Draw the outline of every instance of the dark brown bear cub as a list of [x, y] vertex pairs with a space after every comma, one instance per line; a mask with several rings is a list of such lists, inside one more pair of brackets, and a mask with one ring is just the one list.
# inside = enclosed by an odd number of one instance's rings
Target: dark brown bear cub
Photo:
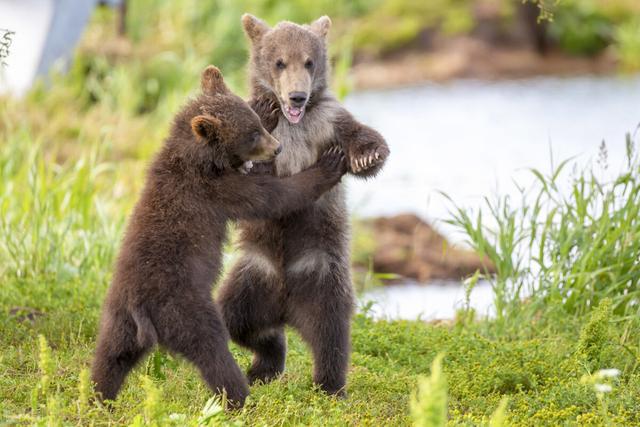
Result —
[[272, 159], [280, 150], [279, 143], [262, 128], [259, 118], [246, 103], [227, 89], [218, 68], [210, 66], [202, 74], [202, 95], [185, 106], [175, 119], [169, 136], [149, 170], [145, 188], [131, 218], [117, 262], [115, 274], [104, 305], [92, 376], [97, 391], [103, 400], [115, 398], [127, 374], [145, 353], [157, 344], [182, 355], [197, 366], [209, 387], [216, 393], [225, 391], [233, 405], [242, 405], [249, 391], [247, 382], [228, 349], [228, 333], [212, 299], [211, 288], [220, 273], [222, 246], [226, 237], [226, 222], [231, 219], [277, 218], [306, 206], [338, 182], [346, 170], [342, 154], [334, 149], [327, 151], [313, 167], [288, 178], [244, 175], [237, 170], [252, 161]]

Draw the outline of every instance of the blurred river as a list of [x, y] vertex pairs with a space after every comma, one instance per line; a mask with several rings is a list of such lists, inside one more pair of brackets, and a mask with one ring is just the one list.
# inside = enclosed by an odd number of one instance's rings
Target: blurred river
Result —
[[[428, 220], [455, 243], [462, 238], [438, 220], [446, 218], [450, 206], [437, 191], [447, 192], [459, 205], [480, 206], [483, 196], [501, 194], [519, 195], [512, 179], [527, 183], [532, 181], [528, 167], [550, 172], [552, 158], [556, 165], [566, 158], [575, 157], [580, 165], [597, 158], [601, 141], [606, 141], [608, 153], [608, 174], [618, 172], [625, 163], [625, 133], [634, 131], [640, 122], [640, 76], [624, 77], [541, 78], [510, 81], [487, 82], [460, 80], [441, 85], [428, 85], [381, 91], [366, 91], [354, 93], [345, 100], [346, 107], [360, 120], [374, 127], [384, 135], [390, 145], [392, 153], [382, 174], [372, 181], [348, 180], [349, 207], [358, 216], [390, 215], [402, 212], [414, 212]], [[422, 319], [453, 317], [453, 307], [465, 298], [460, 285], [426, 286], [408, 284], [376, 290], [362, 297], [363, 301], [378, 300], [374, 315], [395, 318], [415, 318], [422, 313]], [[491, 303], [490, 287], [486, 284], [476, 288], [471, 297], [472, 305], [481, 313], [489, 312]]]

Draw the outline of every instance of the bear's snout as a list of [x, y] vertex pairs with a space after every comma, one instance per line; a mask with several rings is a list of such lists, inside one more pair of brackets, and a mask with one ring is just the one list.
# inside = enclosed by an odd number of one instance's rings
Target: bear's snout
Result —
[[272, 136], [265, 131], [263, 135], [261, 136], [259, 144], [253, 152], [251, 158], [248, 160], [266, 161], [271, 160], [280, 153], [282, 152], [282, 146], [280, 142]]
[[289, 99], [292, 107], [300, 107], [304, 106], [307, 100], [308, 96], [306, 92], [299, 91], [295, 91], [293, 92], [289, 92]]

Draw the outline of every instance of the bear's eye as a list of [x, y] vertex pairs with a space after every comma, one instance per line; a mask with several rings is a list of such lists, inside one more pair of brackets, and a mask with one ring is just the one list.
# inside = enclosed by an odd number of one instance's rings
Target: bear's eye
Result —
[[304, 63], [305, 68], [309, 70], [312, 69], [314, 64], [312, 60], [310, 59], [309, 59]]
[[276, 62], [276, 68], [281, 70], [286, 68], [286, 65], [282, 59], [278, 59]]

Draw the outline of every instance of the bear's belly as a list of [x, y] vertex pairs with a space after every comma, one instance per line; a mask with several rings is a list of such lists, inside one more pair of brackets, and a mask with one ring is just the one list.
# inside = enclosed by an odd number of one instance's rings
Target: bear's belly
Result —
[[310, 273], [316, 271], [321, 277], [330, 271], [330, 265], [349, 265], [349, 240], [350, 228], [344, 188], [342, 184], [338, 184], [309, 207], [279, 219], [245, 222], [241, 223], [241, 244], [244, 254], [244, 262], [265, 277], [278, 277], [277, 283], [284, 279], [283, 273]]
[[302, 171], [308, 168], [317, 162], [321, 148], [328, 144], [322, 144], [320, 148], [314, 143], [299, 139], [297, 140], [289, 138], [287, 134], [283, 135], [279, 135], [275, 132], [272, 134], [282, 143], [282, 152], [276, 157], [275, 164], [275, 172], [277, 176], [284, 177], [293, 175]]

